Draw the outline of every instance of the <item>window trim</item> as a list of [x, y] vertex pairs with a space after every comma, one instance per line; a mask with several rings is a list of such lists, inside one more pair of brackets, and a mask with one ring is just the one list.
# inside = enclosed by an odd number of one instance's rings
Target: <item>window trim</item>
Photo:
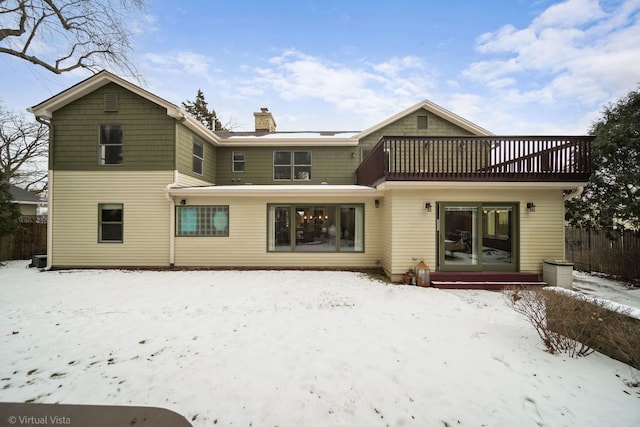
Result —
[[[105, 243], [109, 244], [114, 243], [124, 243], [124, 203], [98, 203], [98, 243]], [[102, 226], [105, 224], [110, 224], [115, 225], [119, 224], [121, 228], [121, 240], [107, 240], [103, 239], [103, 230]], [[103, 207], [108, 206], [120, 206], [122, 221], [103, 221], [102, 216]]]
[[[192, 142], [192, 172], [197, 175], [202, 176], [204, 175], [205, 151], [205, 147], [204, 142], [194, 138]], [[198, 156], [195, 149], [196, 145], [197, 146], [201, 147], [202, 153], [202, 157]], [[200, 172], [196, 171], [195, 165], [197, 160], [200, 166]]]
[[[299, 203], [267, 203], [267, 229], [266, 249], [268, 253], [296, 253], [301, 254], [324, 253], [347, 254], [361, 254], [366, 252], [365, 232], [366, 228], [365, 213], [365, 203]], [[318, 209], [327, 207], [334, 208], [335, 220], [335, 225], [338, 230], [342, 228], [341, 219], [341, 208], [360, 208], [360, 213], [356, 213], [356, 222], [361, 216], [361, 223], [354, 226], [360, 228], [362, 236], [357, 244], [354, 238], [354, 245], [352, 250], [342, 250], [340, 243], [341, 237], [337, 233], [335, 250], [313, 251], [306, 251], [296, 250], [297, 236], [296, 213], [297, 209]], [[275, 246], [275, 232], [272, 221], [276, 219], [273, 216], [276, 208], [287, 208], [289, 212], [288, 218], [289, 224], [289, 245], [288, 249], [279, 248]]]
[[[229, 205], [183, 205], [175, 207], [175, 237], [202, 237], [209, 238], [230, 237], [230, 209]], [[191, 225], [196, 229], [191, 233], [182, 231], [181, 225], [184, 220], [181, 211], [188, 209], [191, 211], [195, 210], [197, 213], [195, 219], [190, 219], [191, 221], [195, 220], [195, 224]], [[226, 233], [213, 233], [210, 231], [218, 228], [211, 224], [216, 221], [215, 217], [218, 212], [222, 212], [226, 214], [226, 218], [221, 218], [220, 221], [226, 221], [225, 227]], [[202, 219], [200, 216], [203, 211], [206, 218]], [[205, 223], [209, 215], [211, 223]], [[203, 225], [208, 229], [200, 230]]]
[[[246, 169], [246, 165], [245, 161], [246, 161], [245, 151], [232, 151], [232, 172], [235, 173], [244, 173]], [[236, 160], [235, 156], [237, 155], [235, 154], [241, 154], [242, 156], [242, 160]], [[242, 164], [242, 170], [236, 170], [236, 164]]]
[[[123, 124], [112, 124], [104, 123], [98, 125], [98, 164], [101, 166], [120, 166], [124, 164], [124, 150], [125, 130]], [[120, 128], [121, 138], [119, 144], [114, 144], [108, 143], [102, 144], [103, 126], [116, 126]], [[118, 145], [120, 148], [120, 163], [106, 163], [106, 155], [103, 156], [103, 147], [113, 147]]]
[[[294, 151], [281, 150], [273, 151], [272, 162], [272, 176], [274, 181], [303, 181], [307, 182], [312, 180], [313, 156], [313, 152], [309, 150], [301, 151], [302, 150]], [[289, 164], [275, 164], [276, 157], [276, 153], [290, 153], [290, 160]], [[287, 167], [287, 165], [290, 169], [290, 178], [276, 178], [276, 167]], [[296, 153], [303, 153], [307, 154], [310, 160], [310, 164], [297, 164], [295, 160]], [[309, 167], [309, 176], [306, 178], [296, 178], [296, 167]]]

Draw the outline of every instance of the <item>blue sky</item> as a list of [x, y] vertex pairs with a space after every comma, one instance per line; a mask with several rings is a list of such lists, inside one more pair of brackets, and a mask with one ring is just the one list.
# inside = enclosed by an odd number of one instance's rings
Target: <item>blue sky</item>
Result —
[[[601, 114], [603, 106], [640, 87], [640, 0], [467, 0], [432, 1], [422, 0], [306, 0], [286, 1], [234, 0], [190, 1], [148, 0], [146, 11], [132, 19], [134, 52], [130, 58], [144, 79], [143, 87], [176, 104], [194, 98], [198, 89], [202, 89], [210, 107], [215, 108], [223, 124], [232, 124], [236, 130], [252, 130], [253, 112], [267, 106], [273, 113], [280, 130], [362, 130], [426, 98], [497, 134], [584, 134]], [[0, 57], [0, 98], [5, 108], [22, 111], [87, 77], [87, 72], [75, 72], [58, 76], [4, 55]]]

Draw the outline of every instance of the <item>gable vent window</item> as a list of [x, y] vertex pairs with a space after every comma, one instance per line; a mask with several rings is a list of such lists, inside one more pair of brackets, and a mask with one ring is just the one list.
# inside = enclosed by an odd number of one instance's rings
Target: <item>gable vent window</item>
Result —
[[109, 93], [104, 95], [104, 111], [107, 112], [117, 112], [118, 110], [118, 95], [115, 93]]
[[428, 116], [417, 116], [417, 128], [420, 129], [427, 129], [428, 127]]

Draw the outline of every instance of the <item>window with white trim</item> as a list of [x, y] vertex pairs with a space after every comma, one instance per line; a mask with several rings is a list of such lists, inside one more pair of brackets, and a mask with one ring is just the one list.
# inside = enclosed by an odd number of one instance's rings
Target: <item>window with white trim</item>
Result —
[[244, 151], [233, 151], [232, 154], [232, 165], [233, 163], [232, 170], [234, 172], [244, 172], [245, 170], [245, 155]]
[[204, 146], [203, 142], [193, 139], [193, 160], [192, 164], [193, 166], [193, 172], [199, 175], [203, 175], [204, 155]]
[[274, 252], [364, 252], [364, 205], [268, 205], [268, 250]]
[[296, 151], [292, 152], [288, 151], [274, 151], [273, 156], [273, 174], [274, 180], [291, 180], [306, 181], [311, 180], [312, 159], [312, 155], [310, 151]]
[[181, 237], [229, 237], [229, 206], [176, 206], [176, 236]]
[[98, 240], [101, 243], [123, 243], [123, 204], [98, 204], [98, 223], [99, 221]]
[[120, 125], [100, 125], [99, 156], [99, 161], [101, 165], [118, 165], [123, 163], [123, 127]]

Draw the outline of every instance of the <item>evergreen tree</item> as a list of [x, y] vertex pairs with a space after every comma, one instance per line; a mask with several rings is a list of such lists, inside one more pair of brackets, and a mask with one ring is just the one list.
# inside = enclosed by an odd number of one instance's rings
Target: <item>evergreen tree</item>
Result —
[[592, 146], [592, 175], [589, 183], [580, 197], [567, 202], [567, 218], [571, 224], [580, 227], [612, 231], [614, 227], [640, 229], [640, 91], [632, 91], [616, 103], [605, 108], [602, 117], [591, 126], [590, 134], [595, 136]]
[[226, 130], [218, 119], [215, 110], [209, 108], [202, 90], [198, 89], [197, 95], [195, 101], [186, 101], [182, 103], [182, 105], [188, 113], [189, 113], [208, 128], [215, 131], [221, 131]]
[[19, 208], [15, 203], [11, 203], [13, 199], [9, 191], [9, 187], [8, 183], [2, 180], [2, 175], [0, 175], [0, 237], [6, 235], [13, 233], [18, 228], [19, 222], [18, 222], [21, 215]]

